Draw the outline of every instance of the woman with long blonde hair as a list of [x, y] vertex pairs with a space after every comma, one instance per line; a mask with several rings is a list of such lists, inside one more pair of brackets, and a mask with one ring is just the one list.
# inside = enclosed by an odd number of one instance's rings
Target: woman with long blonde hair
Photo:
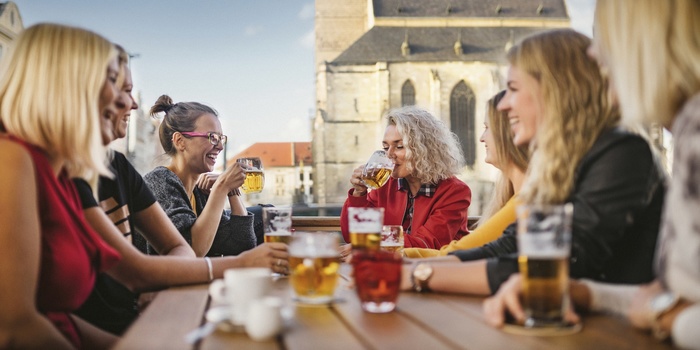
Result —
[[[518, 199], [526, 203], [562, 204], [570, 201], [573, 205], [572, 244], [569, 272], [571, 276], [620, 283], [640, 283], [650, 281], [653, 277], [651, 256], [655, 247], [664, 193], [664, 173], [655, 161], [650, 146], [644, 138], [615, 127], [619, 121], [619, 115], [610, 104], [607, 85], [594, 60], [586, 55], [591, 40], [573, 30], [562, 29], [543, 32], [529, 36], [510, 49], [507, 56], [509, 64], [506, 95], [497, 107], [507, 113], [516, 145], [529, 145], [533, 151], [524, 183]], [[499, 239], [479, 248], [454, 252], [464, 263], [434, 264], [430, 288], [443, 291], [488, 294], [496, 291], [502, 282], [518, 270], [515, 225], [511, 225]]]
[[479, 140], [485, 144], [486, 152], [485, 162], [490, 164], [499, 169], [501, 173], [495, 184], [494, 193], [484, 210], [477, 224], [477, 228], [468, 235], [453, 241], [439, 249], [415, 248], [408, 248], [404, 249], [405, 256], [411, 258], [424, 258], [440, 256], [444, 256], [453, 251], [478, 247], [490, 242], [500, 237], [505, 228], [515, 221], [515, 210], [516, 200], [514, 195], [519, 192], [528, 166], [529, 156], [527, 145], [521, 146], [515, 146], [512, 141], [513, 137], [506, 115], [502, 112], [497, 111], [497, 106], [505, 94], [505, 89], [488, 100], [487, 119], [484, 132]]
[[0, 163], [6, 165], [0, 176], [0, 246], [0, 348], [58, 348], [107, 347], [113, 339], [70, 313], [83, 303], [91, 291], [97, 272], [113, 266], [119, 259], [119, 254], [101, 240], [85, 221], [71, 176], [97, 180], [97, 174], [108, 174], [104, 159], [106, 153], [102, 140], [111, 116], [115, 113], [116, 83], [118, 68], [115, 49], [111, 43], [95, 33], [83, 29], [53, 24], [39, 24], [23, 30], [3, 62], [0, 84]]
[[[654, 336], [662, 340], [671, 336], [675, 345], [682, 348], [700, 348], [700, 336], [697, 326], [700, 321], [700, 217], [700, 177], [698, 163], [700, 156], [700, 31], [700, 2], [693, 0], [644, 1], [630, 0], [598, 0], [596, 7], [595, 40], [590, 52], [598, 61], [602, 70], [609, 74], [626, 123], [636, 125], [657, 122], [670, 129], [674, 138], [673, 173], [666, 198], [661, 237], [657, 252], [657, 279], [649, 285], [613, 285], [584, 281], [571, 283], [572, 299], [578, 308], [618, 313], [629, 317], [633, 325], [642, 329], [651, 329]], [[505, 300], [516, 300], [520, 289], [520, 277], [514, 276], [494, 297], [485, 303], [486, 316], [490, 323], [499, 326], [503, 323], [503, 310], [506, 306], [516, 318], [522, 318], [522, 310], [517, 304]], [[576, 316], [570, 312], [569, 319], [576, 320]]]
[[348, 207], [384, 207], [384, 225], [402, 225], [405, 233], [405, 247], [419, 247], [436, 249], [468, 233], [467, 224], [467, 212], [471, 199], [471, 189], [454, 175], [460, 172], [463, 165], [463, 157], [456, 135], [450, 131], [444, 123], [425, 110], [412, 106], [390, 110], [386, 118], [387, 124], [381, 145], [395, 165], [390, 178], [385, 185], [369, 193], [361, 178], [363, 166], [356, 168], [351, 177], [350, 182], [353, 187], [349, 192], [341, 213], [341, 230], [347, 243], [349, 241], [348, 218], [347, 211]]

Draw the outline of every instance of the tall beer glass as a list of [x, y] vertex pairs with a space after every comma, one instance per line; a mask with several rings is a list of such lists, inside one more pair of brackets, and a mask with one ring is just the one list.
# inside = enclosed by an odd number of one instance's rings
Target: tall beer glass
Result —
[[325, 233], [295, 232], [289, 245], [290, 283], [295, 294], [295, 299], [303, 303], [318, 304], [328, 303], [332, 301], [337, 282], [340, 261], [338, 252], [339, 240], [335, 233]]
[[384, 217], [384, 208], [349, 207], [348, 209], [350, 238], [352, 249], [358, 249], [379, 250], [382, 239], [382, 229]]
[[246, 171], [246, 177], [242, 186], [241, 187], [241, 191], [246, 194], [259, 193], [263, 190], [265, 180], [264, 175], [262, 161], [256, 157], [250, 157], [246, 158], [240, 158], [235, 161], [241, 164]]
[[264, 240], [266, 242], [279, 242], [289, 244], [291, 240], [292, 214], [292, 207], [263, 207], [263, 214]]
[[568, 287], [569, 265], [568, 259], [570, 254], [571, 240], [571, 226], [573, 210], [573, 205], [569, 203], [564, 205], [522, 205], [517, 208], [519, 261], [520, 271], [523, 277], [523, 306], [526, 316], [525, 327], [561, 327], [565, 325], [564, 314], [569, 306], [569, 294]]
[[376, 189], [384, 185], [388, 180], [394, 167], [394, 163], [389, 158], [384, 150], [378, 150], [373, 153], [363, 170], [362, 179], [363, 183], [370, 189]]

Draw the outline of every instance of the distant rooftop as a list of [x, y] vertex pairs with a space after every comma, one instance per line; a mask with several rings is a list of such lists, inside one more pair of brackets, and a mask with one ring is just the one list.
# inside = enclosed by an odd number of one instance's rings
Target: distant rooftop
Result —
[[[497, 62], [504, 59], [505, 47], [510, 40], [517, 42], [519, 38], [548, 28], [534, 27], [515, 28], [503, 27], [469, 27], [465, 28], [453, 27], [373, 27], [334, 60], [331, 64], [373, 64], [379, 62], [434, 62], [457, 61], [476, 61]], [[401, 46], [406, 37], [410, 46], [410, 55], [403, 56]], [[457, 56], [454, 47], [459, 37], [463, 53]]]
[[497, 17], [510, 18], [514, 17], [523, 18], [568, 18], [564, 0], [373, 0], [374, 17], [465, 17], [490, 18]]
[[237, 158], [252, 157], [257, 157], [261, 158], [264, 168], [269, 167], [290, 167], [299, 165], [303, 162], [304, 164], [311, 165], [312, 161], [311, 142], [260, 142], [254, 144], [237, 154], [228, 161], [228, 164], [232, 164]]

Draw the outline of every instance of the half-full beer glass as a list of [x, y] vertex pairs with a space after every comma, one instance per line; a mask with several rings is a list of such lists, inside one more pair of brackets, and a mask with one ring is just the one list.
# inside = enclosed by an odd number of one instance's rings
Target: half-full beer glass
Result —
[[569, 274], [569, 259], [571, 243], [571, 226], [573, 210], [573, 205], [569, 203], [564, 205], [522, 205], [517, 208], [519, 260], [520, 271], [523, 277], [523, 306], [526, 316], [525, 327], [561, 327], [565, 325], [564, 314], [569, 304], [568, 278]]
[[264, 175], [262, 161], [256, 157], [249, 157], [247, 158], [240, 158], [235, 161], [241, 164], [246, 171], [246, 177], [242, 186], [241, 187], [241, 191], [246, 194], [255, 193], [260, 193], [263, 189], [265, 180]]
[[291, 240], [292, 214], [292, 207], [263, 207], [263, 214], [264, 240], [266, 242], [279, 242], [289, 244]]
[[360, 249], [379, 250], [382, 239], [382, 229], [384, 217], [384, 208], [364, 207], [348, 207], [350, 242], [353, 249]]
[[382, 229], [382, 240], [380, 245], [382, 250], [394, 253], [402, 253], [404, 246], [404, 236], [403, 227], [400, 225], [384, 225]]
[[295, 299], [303, 303], [316, 304], [328, 303], [332, 301], [337, 282], [340, 261], [338, 252], [339, 240], [336, 234], [319, 232], [315, 233], [307, 232], [295, 232], [289, 245], [290, 283], [295, 294]]
[[363, 183], [370, 189], [376, 189], [384, 185], [388, 180], [394, 167], [394, 163], [389, 158], [384, 150], [378, 150], [373, 153], [363, 170], [362, 179]]

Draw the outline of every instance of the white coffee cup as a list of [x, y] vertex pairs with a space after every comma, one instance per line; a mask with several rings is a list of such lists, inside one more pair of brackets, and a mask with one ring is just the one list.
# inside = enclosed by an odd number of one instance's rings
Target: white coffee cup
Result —
[[270, 268], [237, 268], [224, 270], [224, 279], [213, 281], [209, 288], [210, 295], [215, 303], [222, 303], [231, 306], [232, 323], [236, 325], [244, 325], [248, 314], [249, 307], [253, 301], [262, 298], [270, 291], [272, 283], [271, 272]]
[[247, 333], [253, 340], [260, 341], [267, 340], [279, 334], [282, 328], [282, 323], [281, 310], [282, 302], [280, 298], [274, 297], [266, 297], [252, 302], [248, 310], [248, 316], [244, 326]]

